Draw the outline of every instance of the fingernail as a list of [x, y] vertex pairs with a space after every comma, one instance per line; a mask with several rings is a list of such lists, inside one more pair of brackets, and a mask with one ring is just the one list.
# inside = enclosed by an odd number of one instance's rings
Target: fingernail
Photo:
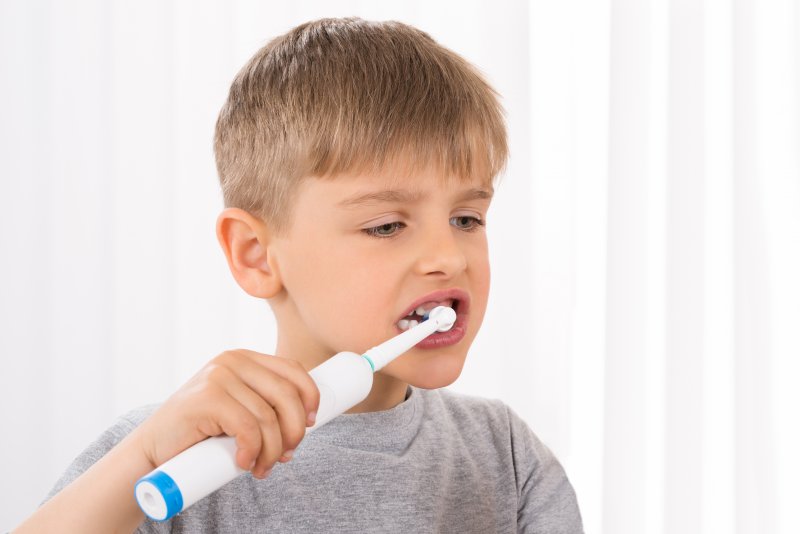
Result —
[[315, 422], [317, 414], [315, 411], [313, 412], [308, 413], [307, 418], [307, 426], [312, 426]]
[[284, 462], [288, 462], [291, 459], [294, 452], [294, 449], [289, 450], [285, 451], [280, 459], [280, 461]]

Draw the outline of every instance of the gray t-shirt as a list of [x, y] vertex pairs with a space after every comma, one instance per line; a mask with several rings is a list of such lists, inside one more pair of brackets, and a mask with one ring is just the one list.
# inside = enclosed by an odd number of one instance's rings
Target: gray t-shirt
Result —
[[[406, 401], [387, 411], [342, 415], [304, 437], [290, 463], [277, 463], [268, 477], [261, 481], [246, 473], [165, 523], [146, 520], [136, 532], [302, 533], [424, 533], [428, 532], [467, 533], [583, 533], [582, 523], [574, 491], [557, 459], [510, 408], [500, 401], [468, 396], [441, 389], [427, 390], [410, 387]], [[157, 408], [149, 405], [124, 415], [73, 462], [47, 498], [61, 490], [109, 450]]]

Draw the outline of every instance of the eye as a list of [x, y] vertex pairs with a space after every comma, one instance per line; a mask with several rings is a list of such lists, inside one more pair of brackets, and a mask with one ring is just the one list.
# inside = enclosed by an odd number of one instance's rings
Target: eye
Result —
[[392, 223], [387, 223], [374, 227], [363, 229], [363, 232], [370, 236], [380, 238], [387, 238], [392, 237], [398, 233], [400, 229], [404, 228], [406, 225], [401, 222], [390, 222]]
[[480, 227], [485, 225], [484, 221], [476, 217], [472, 216], [457, 216], [450, 219], [451, 224], [457, 228], [462, 230], [469, 231], [475, 231]]

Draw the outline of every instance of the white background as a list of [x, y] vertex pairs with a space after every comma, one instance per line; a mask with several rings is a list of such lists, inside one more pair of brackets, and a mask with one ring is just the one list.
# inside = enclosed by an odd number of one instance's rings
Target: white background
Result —
[[233, 282], [213, 231], [222, 204], [211, 149], [214, 122], [235, 73], [264, 42], [311, 18], [348, 15], [410, 22], [476, 64], [505, 99], [512, 157], [489, 215], [493, 284], [487, 317], [454, 390], [503, 399], [520, 414], [566, 465], [589, 533], [794, 533], [800, 471], [800, 333], [800, 2], [793, 0], [576, 0], [520, 2], [447, 2], [79, 1], [0, 0], [0, 528], [7, 531], [32, 512], [71, 460], [120, 414], [139, 405], [162, 400], [212, 357], [225, 349], [243, 347], [270, 353], [276, 329], [267, 305], [248, 296]]

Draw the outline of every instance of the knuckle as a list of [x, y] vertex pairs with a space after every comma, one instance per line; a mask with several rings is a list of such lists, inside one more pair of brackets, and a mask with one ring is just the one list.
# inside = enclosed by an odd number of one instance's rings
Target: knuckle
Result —
[[285, 448], [290, 449], [296, 448], [305, 436], [305, 427], [304, 422], [303, 424], [295, 426], [293, 424], [293, 428], [287, 429], [286, 430], [283, 435]]
[[248, 413], [240, 416], [237, 425], [244, 437], [254, 438], [257, 443], [259, 434], [260, 436], [259, 423], [255, 417]]
[[213, 358], [209, 363], [219, 365], [224, 365], [231, 357], [233, 351], [224, 351]]
[[234, 366], [238, 364], [241, 360], [247, 357], [241, 349], [236, 349], [234, 350], [227, 350], [223, 352], [214, 359], [218, 361], [222, 364], [227, 366], [228, 365]]
[[228, 367], [221, 362], [212, 362], [206, 366], [205, 373], [206, 380], [210, 382], [219, 383], [226, 381], [231, 377], [232, 373]]
[[289, 381], [285, 379], [279, 377], [275, 384], [276, 394], [282, 398], [287, 400], [291, 398], [296, 398], [298, 394], [296, 387]]
[[274, 418], [274, 410], [265, 402], [260, 402], [253, 408], [253, 412], [256, 418], [261, 422], [271, 422]]
[[274, 409], [267, 405], [265, 405], [259, 409], [259, 419], [263, 425], [271, 426], [278, 423], [278, 419]]
[[214, 412], [218, 405], [224, 401], [226, 396], [225, 389], [217, 373], [212, 374], [212, 369], [206, 368], [190, 382], [185, 385], [181, 392], [190, 400], [192, 408], [203, 412]]

